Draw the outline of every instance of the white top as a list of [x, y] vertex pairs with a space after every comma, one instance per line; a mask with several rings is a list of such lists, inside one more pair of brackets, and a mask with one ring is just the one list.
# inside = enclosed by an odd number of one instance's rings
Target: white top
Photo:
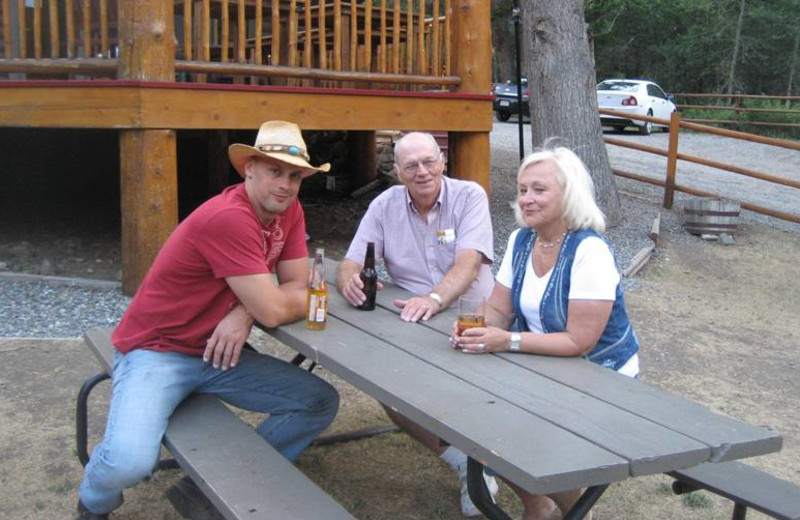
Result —
[[[616, 288], [621, 279], [617, 269], [611, 249], [601, 238], [592, 236], [583, 240], [577, 247], [571, 273], [570, 289], [568, 299], [573, 300], [600, 300], [613, 301], [616, 297]], [[552, 273], [552, 269], [540, 277], [536, 275], [533, 269], [532, 261], [528, 261], [523, 282], [521, 308], [530, 330], [539, 333], [543, 333], [539, 312], [541, 300]], [[519, 230], [515, 230], [510, 235], [503, 259], [496, 277], [497, 282], [510, 289], [513, 281], [513, 271], [512, 267], [513, 247]]]

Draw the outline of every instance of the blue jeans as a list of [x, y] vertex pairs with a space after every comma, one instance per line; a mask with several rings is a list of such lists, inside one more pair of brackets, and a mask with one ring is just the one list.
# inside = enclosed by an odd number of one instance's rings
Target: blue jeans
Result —
[[116, 352], [111, 400], [106, 429], [102, 442], [94, 449], [79, 490], [80, 499], [91, 512], [99, 514], [112, 511], [123, 503], [122, 490], [135, 485], [150, 476], [159, 458], [161, 441], [173, 411], [191, 393], [212, 394], [237, 407], [270, 415], [255, 431], [292, 462], [332, 422], [338, 409], [339, 398], [335, 389], [323, 380], [292, 364], [245, 349], [237, 366], [224, 372], [204, 363], [202, 358], [183, 354], [139, 349], [124, 355]]

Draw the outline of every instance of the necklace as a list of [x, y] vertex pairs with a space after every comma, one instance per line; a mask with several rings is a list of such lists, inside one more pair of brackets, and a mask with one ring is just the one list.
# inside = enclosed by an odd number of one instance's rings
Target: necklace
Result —
[[553, 241], [549, 242], [541, 240], [537, 240], [538, 245], [544, 249], [551, 249], [561, 244], [562, 241], [566, 234], [565, 231], [559, 238]]

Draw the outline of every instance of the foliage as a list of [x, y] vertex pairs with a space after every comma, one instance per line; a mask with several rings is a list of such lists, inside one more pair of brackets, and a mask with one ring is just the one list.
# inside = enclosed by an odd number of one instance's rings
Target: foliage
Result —
[[656, 81], [671, 92], [726, 92], [734, 54], [737, 22], [740, 10], [744, 5], [744, 21], [735, 68], [733, 92], [753, 94], [786, 95], [789, 89], [793, 95], [800, 95], [800, 58], [792, 51], [800, 37], [800, 0], [585, 0], [586, 16], [593, 42], [598, 80], [613, 77], [643, 78]]

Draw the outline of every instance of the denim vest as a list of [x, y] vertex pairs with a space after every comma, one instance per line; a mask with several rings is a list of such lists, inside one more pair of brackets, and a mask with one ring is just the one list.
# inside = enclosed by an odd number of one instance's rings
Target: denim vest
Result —
[[[539, 315], [545, 333], [566, 331], [571, 271], [578, 245], [587, 237], [596, 236], [607, 242], [604, 237], [592, 230], [567, 231], [567, 233], [540, 303]], [[596, 345], [584, 357], [590, 361], [615, 371], [621, 368], [640, 348], [626, 312], [621, 283], [618, 283], [612, 311], [607, 324]], [[527, 324], [521, 310], [522, 287], [527, 265], [530, 259], [536, 233], [529, 229], [524, 228], [519, 231], [514, 244], [512, 260], [513, 271], [512, 298], [516, 318], [511, 330], [520, 331], [529, 331]]]

